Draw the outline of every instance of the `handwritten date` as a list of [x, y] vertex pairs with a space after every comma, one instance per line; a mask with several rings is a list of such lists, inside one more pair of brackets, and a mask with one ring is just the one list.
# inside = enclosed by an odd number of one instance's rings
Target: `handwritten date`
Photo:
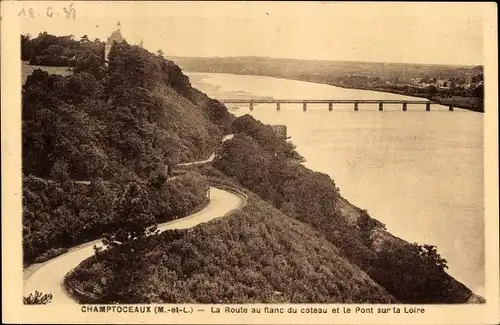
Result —
[[72, 3], [68, 7], [63, 7], [61, 12], [51, 7], [47, 7], [44, 13], [37, 12], [32, 8], [27, 8], [23, 7], [17, 16], [20, 17], [35, 18], [39, 16], [44, 15], [47, 17], [51, 18], [55, 16], [62, 16], [67, 19], [76, 19], [76, 11]]

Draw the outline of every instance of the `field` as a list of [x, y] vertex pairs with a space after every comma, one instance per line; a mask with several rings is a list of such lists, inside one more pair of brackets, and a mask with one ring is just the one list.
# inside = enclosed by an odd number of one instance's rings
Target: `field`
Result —
[[32, 74], [34, 70], [39, 69], [46, 71], [50, 74], [55, 74], [65, 76], [69, 75], [72, 73], [69, 69], [69, 67], [55, 67], [45, 66], [29, 65], [29, 63], [24, 61], [22, 64], [21, 71], [22, 83], [23, 85], [26, 81], [27, 77]]

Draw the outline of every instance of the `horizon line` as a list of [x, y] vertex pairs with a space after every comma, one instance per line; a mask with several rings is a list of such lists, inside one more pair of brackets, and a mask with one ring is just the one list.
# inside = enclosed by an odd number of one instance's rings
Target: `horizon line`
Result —
[[[240, 58], [253, 58], [274, 59], [302, 61], [336, 62], [339, 63], [361, 63], [384, 64], [391, 64], [431, 66], [461, 67], [473, 68], [474, 67], [480, 67], [484, 69], [484, 64], [458, 64], [436, 63], [401, 62], [387, 61], [379, 61], [357, 60], [346, 60], [342, 59], [338, 60], [326, 59], [314, 59], [290, 57], [280, 57], [261, 55], [263, 56], [258, 55], [220, 56], [202, 56], [170, 55], [164, 54], [164, 58], [175, 58], [198, 59], [217, 59]], [[51, 34], [46, 30], [38, 33], [41, 34], [46, 33], [50, 35], [61, 37], [74, 35], [75, 41], [77, 36], [72, 34], [60, 35]], [[33, 38], [39, 37], [28, 33], [20, 33], [24, 36], [30, 35]], [[102, 42], [106, 40], [95, 37], [93, 38], [98, 39]], [[152, 50], [149, 52], [153, 53], [156, 51]], [[87, 34], [79, 36], [80, 38]], [[168, 52], [162, 48], [164, 52]]]
[[169, 55], [165, 55], [166, 58], [174, 58], [197, 59], [227, 59], [232, 58], [236, 59], [241, 58], [253, 58], [283, 60], [306, 61], [334, 62], [343, 63], [364, 63], [387, 64], [416, 65], [429, 66], [437, 66], [460, 67], [479, 67], [484, 68], [484, 64], [457, 64], [435, 63], [404, 62], [384, 61], [353, 60], [347, 60], [317, 59], [295, 58], [280, 57], [262, 56], [257, 55], [235, 56], [191, 56]]

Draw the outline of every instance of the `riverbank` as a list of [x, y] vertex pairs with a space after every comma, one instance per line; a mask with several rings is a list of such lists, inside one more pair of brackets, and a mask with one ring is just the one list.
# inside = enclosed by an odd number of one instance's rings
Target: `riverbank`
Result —
[[[457, 114], [448, 114], [447, 107], [435, 104], [429, 113], [418, 107], [409, 107], [410, 114], [381, 114], [375, 110], [361, 110], [362, 114], [354, 114], [349, 110], [336, 109], [332, 112], [311, 109], [305, 114], [294, 106], [282, 105], [281, 111], [262, 105], [250, 112], [246, 106], [234, 112], [237, 117], [248, 114], [268, 125], [285, 124], [299, 153], [306, 159], [305, 166], [315, 171], [328, 174], [338, 186], [343, 196], [355, 205], [368, 210], [370, 215], [384, 223], [390, 233], [409, 242], [428, 243], [435, 245], [448, 261], [449, 268], [447, 272], [475, 292], [484, 295], [484, 212], [482, 187], [483, 127], [482, 115], [464, 110]], [[255, 96], [270, 96], [274, 98], [316, 98], [409, 99], [402, 96], [358, 90], [352, 90], [316, 83], [257, 76], [210, 73], [188, 73], [193, 85], [215, 98], [233, 98], [233, 92], [243, 89]], [[210, 91], [206, 84], [218, 85], [218, 91]], [[346, 208], [343, 212], [353, 212]]]

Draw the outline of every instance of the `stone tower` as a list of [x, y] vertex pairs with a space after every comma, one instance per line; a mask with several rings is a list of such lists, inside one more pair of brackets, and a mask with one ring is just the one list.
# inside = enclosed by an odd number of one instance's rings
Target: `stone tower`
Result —
[[107, 39], [107, 41], [105, 47], [105, 58], [106, 66], [108, 63], [108, 57], [112, 46], [115, 42], [120, 43], [124, 41], [124, 39], [122, 35], [120, 30], [121, 26], [120, 22], [118, 22], [115, 30]]

